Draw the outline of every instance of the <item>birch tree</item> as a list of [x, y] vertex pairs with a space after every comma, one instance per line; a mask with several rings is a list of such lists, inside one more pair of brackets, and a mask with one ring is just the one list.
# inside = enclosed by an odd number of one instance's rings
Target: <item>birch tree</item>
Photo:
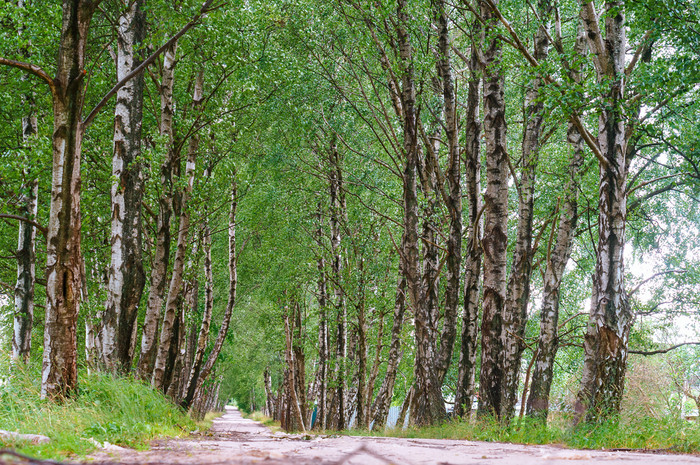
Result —
[[[116, 97], [111, 198], [112, 207], [111, 224], [111, 261], [108, 280], [108, 297], [103, 315], [101, 336], [103, 362], [108, 369], [125, 373], [130, 371], [132, 363], [136, 320], [145, 280], [142, 258], [142, 230], [141, 207], [144, 190], [144, 177], [140, 159], [141, 151], [144, 77], [141, 72], [121, 88]], [[117, 33], [117, 82], [121, 80], [138, 67], [142, 59], [143, 42], [145, 34], [145, 16], [142, 10], [143, 2], [139, 0], [126, 5], [119, 5], [126, 10], [120, 15]]]
[[[82, 142], [85, 130], [92, 122], [99, 111], [113, 95], [161, 54], [162, 47], [116, 84], [102, 99], [88, 115], [83, 118], [86, 52], [91, 20], [101, 0], [63, 0], [62, 5], [62, 18], [55, 77], [51, 77], [45, 70], [34, 64], [0, 57], [0, 64], [21, 69], [32, 74], [47, 84], [51, 94], [54, 119], [51, 202], [47, 238], [46, 292], [47, 296], [41, 397], [58, 398], [71, 394], [77, 388], [77, 317], [85, 278], [81, 250], [80, 169]], [[175, 40], [193, 26], [209, 9], [214, 0], [208, 0], [193, 20], [172, 37]]]
[[486, 157], [486, 192], [484, 198], [484, 227], [482, 243], [484, 256], [483, 301], [481, 358], [479, 414], [502, 415], [503, 370], [501, 360], [504, 347], [501, 339], [506, 292], [507, 205], [508, 201], [508, 156], [506, 143], [507, 127], [506, 129], [504, 90], [505, 83], [502, 67], [502, 42], [496, 35], [497, 27], [496, 18], [491, 8], [482, 3], [481, 15], [484, 22], [485, 39], [483, 52], [484, 66], [483, 84], [484, 130]]
[[[519, 197], [517, 234], [507, 289], [502, 335], [504, 344], [503, 365], [504, 380], [503, 385], [501, 416], [507, 419], [512, 416], [517, 398], [521, 359], [524, 343], [525, 326], [530, 295], [530, 283], [532, 271], [533, 223], [536, 173], [538, 165], [544, 116], [544, 107], [540, 89], [544, 84], [543, 77], [536, 75], [526, 90], [524, 106], [524, 128], [522, 142], [522, 167], [518, 190]], [[547, 33], [552, 7], [551, 3], [545, 0], [540, 0], [537, 7], [540, 23], [534, 37], [534, 58], [541, 63], [548, 57], [549, 37]]]

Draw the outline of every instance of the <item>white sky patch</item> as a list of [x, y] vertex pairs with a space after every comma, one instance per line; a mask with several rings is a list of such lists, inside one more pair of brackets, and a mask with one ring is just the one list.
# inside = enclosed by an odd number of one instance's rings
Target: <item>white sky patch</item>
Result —
[[[642, 284], [636, 292], [634, 298], [642, 303], [647, 303], [653, 298], [654, 288], [659, 285], [654, 281], [662, 280], [663, 276], [653, 277], [657, 274], [668, 269], [667, 265], [659, 254], [650, 253], [645, 255], [642, 260], [633, 251], [631, 245], [627, 244], [625, 253], [626, 272], [634, 277], [627, 280], [627, 291], [632, 290], [637, 284], [649, 279], [646, 283]], [[654, 341], [661, 344], [676, 344], [698, 340], [698, 323], [697, 318], [686, 315], [676, 315], [672, 317], [670, 327], [664, 326], [654, 330]], [[646, 315], [642, 317], [646, 323], [661, 325], [669, 322], [667, 315], [660, 309], [658, 315]], [[640, 324], [639, 320], [634, 324]]]

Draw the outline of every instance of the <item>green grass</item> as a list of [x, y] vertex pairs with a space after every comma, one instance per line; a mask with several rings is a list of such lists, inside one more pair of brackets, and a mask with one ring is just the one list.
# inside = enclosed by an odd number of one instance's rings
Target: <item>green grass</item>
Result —
[[0, 448], [12, 448], [27, 455], [57, 459], [73, 456], [83, 456], [95, 450], [90, 438], [102, 443], [106, 441], [112, 444], [139, 449], [147, 448], [150, 441], [157, 437], [180, 436], [198, 428], [206, 428], [206, 424], [197, 424], [161, 394], [147, 385], [133, 379], [117, 378], [104, 374], [80, 374], [78, 395], [59, 403], [40, 399], [40, 369], [32, 366], [13, 370], [10, 374], [0, 374], [0, 429], [29, 434], [41, 434], [53, 439], [48, 444], [31, 445], [21, 442], [0, 442]]
[[261, 423], [265, 426], [269, 428], [274, 432], [281, 430], [280, 423], [258, 411], [253, 411], [255, 412], [249, 413], [241, 412], [243, 417]]
[[450, 421], [438, 426], [402, 429], [398, 428], [381, 431], [351, 430], [341, 434], [383, 436], [415, 438], [449, 439], [530, 444], [557, 444], [572, 448], [591, 449], [658, 449], [686, 453], [700, 453], [700, 425], [677, 418], [636, 418], [591, 425], [572, 426], [568, 418], [560, 417], [547, 426], [525, 419], [518, 425], [517, 419], [510, 427], [504, 427], [494, 420]]

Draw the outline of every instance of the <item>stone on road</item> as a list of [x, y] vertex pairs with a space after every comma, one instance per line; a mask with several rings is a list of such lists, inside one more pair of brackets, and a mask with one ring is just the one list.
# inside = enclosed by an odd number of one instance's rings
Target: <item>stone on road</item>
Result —
[[182, 439], [172, 439], [155, 443], [152, 449], [144, 452], [126, 451], [111, 455], [103, 453], [96, 455], [91, 463], [131, 465], [164, 464], [196, 464], [213, 465], [218, 464], [307, 465], [426, 465], [431, 464], [448, 465], [501, 465], [570, 464], [574, 461], [582, 461], [588, 464], [700, 464], [700, 456], [566, 449], [554, 446], [539, 446], [452, 440], [374, 437], [331, 436], [273, 433], [266, 427], [254, 421], [243, 418], [238, 410], [228, 407], [225, 414], [215, 420], [212, 429], [205, 434]]

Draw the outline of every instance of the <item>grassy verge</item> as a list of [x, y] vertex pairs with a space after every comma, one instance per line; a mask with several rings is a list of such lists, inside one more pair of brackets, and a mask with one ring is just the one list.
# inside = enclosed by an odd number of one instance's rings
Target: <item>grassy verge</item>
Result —
[[246, 413], [241, 411], [242, 417], [256, 421], [271, 429], [272, 433], [281, 430], [280, 423], [265, 415], [261, 412], [257, 411], [250, 413]]
[[198, 428], [205, 429], [207, 424], [197, 424], [161, 394], [143, 383], [130, 379], [116, 378], [103, 374], [81, 374], [78, 395], [59, 403], [39, 399], [40, 372], [38, 368], [15, 369], [10, 375], [0, 376], [0, 429], [29, 434], [38, 434], [50, 437], [51, 441], [46, 444], [32, 445], [22, 442], [0, 442], [0, 448], [12, 448], [23, 454], [45, 458], [60, 459], [76, 455], [83, 456], [95, 450], [94, 441], [139, 449], [146, 448], [153, 438], [169, 436], [180, 436]]
[[562, 418], [545, 426], [537, 422], [525, 420], [508, 427], [501, 426], [498, 422], [491, 420], [461, 421], [454, 420], [438, 426], [402, 429], [396, 428], [383, 431], [352, 430], [342, 434], [421, 438], [466, 440], [530, 444], [557, 444], [572, 448], [589, 449], [658, 449], [686, 453], [700, 453], [700, 425], [680, 419], [671, 417], [659, 419], [645, 417], [598, 424], [573, 427], [568, 419]]

